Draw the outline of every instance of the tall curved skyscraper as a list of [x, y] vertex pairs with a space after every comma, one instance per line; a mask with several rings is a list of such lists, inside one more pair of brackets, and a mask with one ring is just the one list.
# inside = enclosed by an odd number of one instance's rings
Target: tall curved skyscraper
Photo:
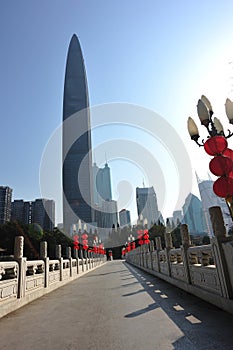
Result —
[[92, 165], [91, 142], [91, 135], [90, 120], [88, 92], [86, 75], [83, 57], [79, 41], [76, 35], [73, 35], [69, 46], [66, 65], [63, 106], [63, 197], [63, 223], [65, 232], [70, 234], [71, 225], [77, 223], [79, 219], [86, 223], [91, 223], [93, 220], [92, 203]]

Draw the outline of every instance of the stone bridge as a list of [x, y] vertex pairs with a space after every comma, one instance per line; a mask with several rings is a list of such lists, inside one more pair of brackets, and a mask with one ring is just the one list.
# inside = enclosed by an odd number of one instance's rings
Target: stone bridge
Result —
[[146, 245], [127, 253], [126, 260], [107, 261], [104, 256], [94, 256], [84, 259], [72, 258], [70, 248], [65, 259], [61, 255], [61, 246], [57, 247], [56, 260], [50, 260], [47, 256], [46, 241], [41, 244], [41, 260], [29, 261], [23, 256], [23, 237], [16, 237], [14, 261], [0, 262], [0, 316], [5, 316], [0, 319], [1, 349], [38, 350], [43, 348], [51, 350], [114, 349], [155, 350], [180, 349], [203, 350], [222, 349], [229, 350], [233, 348], [232, 332], [233, 326], [233, 263], [233, 237], [226, 237], [219, 208], [213, 208], [214, 218], [213, 223], [215, 236], [208, 245], [193, 248], [190, 243], [187, 225], [182, 225], [182, 247], [173, 249], [170, 233], [166, 233], [166, 247], [162, 249], [160, 240], [156, 238], [156, 246]]

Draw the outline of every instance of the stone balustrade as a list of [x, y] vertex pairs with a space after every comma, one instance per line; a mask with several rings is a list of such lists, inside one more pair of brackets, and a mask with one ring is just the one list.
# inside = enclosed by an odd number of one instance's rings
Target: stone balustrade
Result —
[[161, 239], [157, 236], [152, 250], [148, 245], [139, 247], [131, 251], [126, 254], [126, 261], [180, 288], [218, 306], [227, 311], [233, 313], [233, 236], [226, 236], [226, 232], [221, 211], [219, 207], [212, 207], [210, 210], [214, 236], [211, 240], [211, 244], [200, 246], [192, 246], [191, 244], [187, 225], [181, 225], [182, 246], [174, 250], [170, 232], [165, 232], [165, 248], [163, 249], [161, 243]]
[[66, 256], [64, 259], [61, 254], [61, 245], [56, 246], [56, 259], [50, 260], [47, 254], [47, 242], [41, 242], [40, 253], [41, 260], [28, 261], [23, 255], [23, 250], [24, 238], [21, 236], [17, 236], [15, 240], [14, 255], [14, 261], [0, 261], [0, 317], [2, 317], [10, 312], [11, 312], [65, 284], [81, 276], [85, 273], [92, 269], [94, 269], [106, 262], [106, 256], [100, 255], [91, 255], [90, 257], [79, 259], [77, 253], [75, 258], [71, 258], [71, 247], [67, 248]]

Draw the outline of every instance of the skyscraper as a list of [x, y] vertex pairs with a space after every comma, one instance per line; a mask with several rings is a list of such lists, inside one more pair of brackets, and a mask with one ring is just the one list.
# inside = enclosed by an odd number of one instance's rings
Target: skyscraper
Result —
[[93, 169], [93, 184], [94, 200], [96, 205], [101, 206], [101, 202], [108, 200], [112, 200], [111, 180], [110, 169], [106, 161], [104, 168], [99, 168], [94, 162]]
[[37, 199], [33, 202], [30, 204], [32, 205], [31, 212], [31, 223], [35, 223], [39, 224], [42, 228], [44, 230], [52, 231], [54, 227], [55, 217], [55, 202], [52, 200], [46, 199], [42, 198], [44, 199]]
[[[73, 35], [69, 46], [66, 65], [63, 106], [63, 220], [65, 233], [69, 233], [72, 225], [80, 219], [87, 223], [93, 222], [92, 201], [92, 166], [90, 121], [88, 92], [86, 75], [83, 57], [79, 41], [76, 35]], [[77, 138], [73, 138], [75, 134]]]
[[183, 223], [187, 224], [189, 228], [189, 232], [192, 234], [202, 234], [206, 232], [206, 226], [204, 220], [203, 214], [202, 203], [199, 198], [192, 194], [192, 193], [188, 193], [190, 194], [186, 197], [185, 202], [183, 206]]
[[223, 219], [227, 230], [231, 228], [232, 226], [232, 221], [230, 213], [228, 207], [224, 198], [221, 198], [216, 195], [213, 191], [213, 186], [214, 182], [211, 180], [206, 180], [202, 181], [198, 178], [198, 185], [200, 194], [202, 201], [202, 203], [204, 218], [207, 228], [208, 235], [211, 237], [213, 236], [213, 231], [211, 221], [210, 219], [209, 208], [213, 206], [218, 206], [222, 209]]
[[0, 224], [5, 224], [5, 223], [10, 221], [11, 215], [11, 206], [12, 190], [10, 187], [6, 186], [0, 186]]
[[130, 212], [129, 210], [123, 209], [119, 212], [120, 227], [131, 225]]
[[147, 219], [148, 228], [149, 227], [150, 227], [155, 223], [158, 221], [159, 215], [157, 200], [156, 194], [153, 187], [145, 188], [147, 187], [139, 188], [137, 186], [136, 191], [136, 196], [137, 206], [138, 216], [143, 216], [143, 219]]

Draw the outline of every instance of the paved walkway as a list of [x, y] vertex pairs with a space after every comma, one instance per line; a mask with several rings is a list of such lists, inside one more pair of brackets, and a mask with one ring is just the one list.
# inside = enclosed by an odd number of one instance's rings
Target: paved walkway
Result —
[[170, 349], [201, 350], [210, 350], [214, 349], [225, 350], [233, 350], [233, 316], [176, 288], [121, 261], [112, 261], [95, 270], [14, 312], [0, 320], [0, 350], [11, 350], [101, 350], [166, 350]]

